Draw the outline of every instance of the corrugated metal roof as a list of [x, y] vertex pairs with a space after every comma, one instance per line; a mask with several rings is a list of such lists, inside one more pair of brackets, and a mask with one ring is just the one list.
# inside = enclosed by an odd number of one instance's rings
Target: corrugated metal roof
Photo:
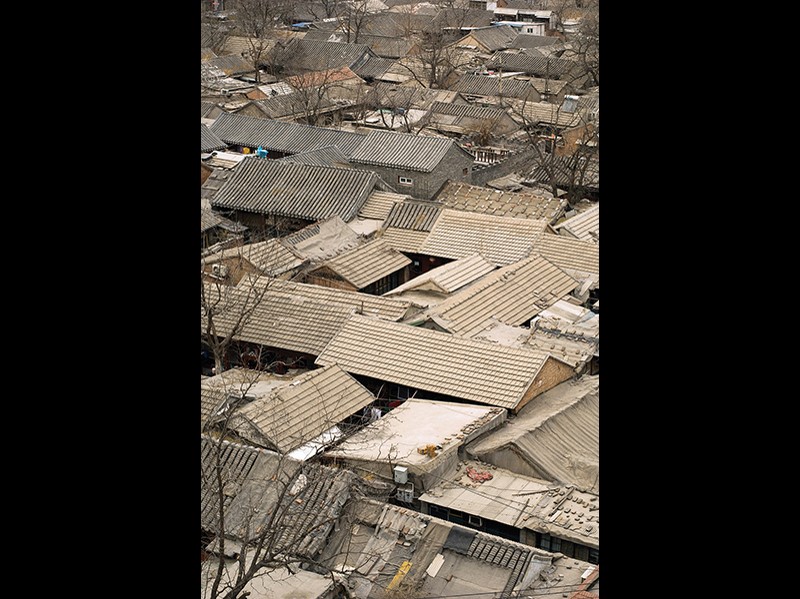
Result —
[[570, 238], [559, 235], [547, 234], [541, 236], [535, 244], [534, 249], [562, 268], [592, 274], [599, 274], [599, 245], [593, 242]]
[[271, 214], [314, 221], [338, 215], [346, 222], [355, 218], [359, 210], [375, 187], [378, 177], [374, 173], [352, 169], [296, 164], [257, 158], [249, 158], [242, 161], [211, 199], [211, 206], [263, 214]]
[[350, 373], [489, 405], [514, 409], [518, 404], [549, 356], [537, 352], [499, 346], [432, 330], [384, 321], [354, 314], [333, 338], [315, 362], [320, 365], [337, 364]]
[[[332, 305], [300, 296], [291, 296], [281, 292], [274, 292], [268, 289], [262, 294], [248, 295], [249, 288], [231, 288], [219, 289], [212, 285], [207, 285], [208, 303], [212, 303], [218, 297], [222, 297], [217, 306], [218, 313], [214, 320], [218, 336], [224, 336], [230, 333], [243, 313], [253, 313], [234, 337], [235, 340], [314, 355], [319, 354], [353, 311], [351, 307]], [[206, 323], [201, 313], [201, 333], [205, 330]], [[254, 296], [261, 301], [253, 301]]]
[[227, 143], [255, 148], [261, 146], [269, 151], [293, 154], [335, 145], [347, 156], [351, 156], [354, 150], [366, 139], [365, 135], [351, 132], [260, 118], [250, 117], [227, 113], [222, 113], [210, 128], [218, 137]]
[[385, 295], [391, 295], [410, 290], [428, 290], [446, 294], [452, 293], [486, 275], [496, 269], [495, 265], [488, 261], [479, 254], [475, 254], [432, 269], [399, 286]]
[[386, 276], [399, 270], [411, 262], [411, 260], [385, 242], [382, 238], [378, 238], [325, 262], [322, 266], [328, 268], [352, 284], [358, 289], [362, 289]]
[[472, 255], [477, 251], [493, 263], [503, 266], [520, 260], [530, 255], [535, 242], [542, 235], [548, 224], [546, 220], [524, 219], [494, 216], [449, 209], [443, 209], [419, 252], [433, 256], [455, 259]]
[[409, 201], [398, 203], [394, 205], [386, 218], [384, 225], [387, 228], [395, 228], [418, 231], [430, 231], [439, 216], [441, 210], [441, 206], [431, 202]]
[[264, 397], [258, 398], [240, 408], [232, 419], [229, 426], [243, 438], [255, 444], [268, 443], [283, 454], [307, 443], [372, 402], [376, 398], [351, 376], [335, 365], [308, 372], [293, 379]]
[[562, 198], [546, 197], [527, 192], [512, 192], [492, 189], [452, 180], [448, 180], [435, 196], [435, 200], [444, 206], [453, 209], [499, 216], [545, 220], [551, 223], [556, 221], [565, 212], [566, 200]]
[[379, 191], [375, 191], [369, 197], [359, 213], [360, 218], [381, 220], [385, 221], [395, 204], [404, 202], [409, 196], [391, 192]]
[[453, 85], [452, 89], [463, 94], [485, 96], [495, 96], [512, 97], [522, 99], [527, 98], [533, 91], [530, 81], [511, 78], [505, 78], [468, 74], [464, 74], [457, 83]]
[[455, 294], [428, 310], [429, 315], [438, 317], [436, 322], [451, 332], [465, 336], [472, 336], [482, 331], [492, 318], [511, 326], [523, 325], [537, 314], [574, 290], [579, 285], [577, 281], [545, 258], [535, 255], [487, 275], [477, 282]]
[[589, 209], [574, 216], [558, 224], [554, 228], [559, 234], [573, 237], [585, 241], [591, 241], [599, 244], [599, 203]]
[[369, 132], [364, 141], [355, 150], [350, 157], [351, 161], [356, 163], [406, 169], [415, 171], [432, 172], [452, 147], [458, 147], [451, 139], [445, 138], [374, 130]]
[[210, 152], [216, 150], [221, 150], [226, 148], [227, 144], [217, 137], [206, 125], [201, 123], [201, 147], [200, 152], [203, 153]]
[[306, 298], [319, 303], [351, 309], [355, 312], [388, 320], [397, 321], [403, 318], [410, 306], [410, 302], [399, 298], [392, 298], [322, 286], [287, 281], [273, 280], [269, 284], [271, 293]]

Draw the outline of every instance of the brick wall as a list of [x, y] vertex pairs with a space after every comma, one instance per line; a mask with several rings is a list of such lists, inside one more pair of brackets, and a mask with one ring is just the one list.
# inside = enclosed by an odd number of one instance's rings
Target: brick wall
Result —
[[472, 176], [472, 185], [485, 186], [490, 181], [507, 175], [516, 172], [526, 172], [533, 168], [535, 164], [536, 150], [532, 148], [525, 148], [513, 153], [506, 159], [501, 162], [486, 166], [477, 166], [473, 169]]
[[548, 358], [521, 401], [514, 412], [517, 412], [529, 402], [537, 396], [552, 388], [558, 384], [572, 378], [575, 374], [574, 369], [568, 365], [552, 358]]

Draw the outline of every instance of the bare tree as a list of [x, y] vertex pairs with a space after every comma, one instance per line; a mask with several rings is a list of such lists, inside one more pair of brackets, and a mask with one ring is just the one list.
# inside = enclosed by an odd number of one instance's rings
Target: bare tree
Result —
[[261, 83], [261, 69], [268, 60], [272, 50], [276, 44], [274, 37], [275, 30], [280, 29], [286, 20], [292, 5], [287, 0], [237, 0], [235, 7], [235, 21], [239, 32], [246, 37], [248, 49], [245, 57], [252, 62], [257, 83]]

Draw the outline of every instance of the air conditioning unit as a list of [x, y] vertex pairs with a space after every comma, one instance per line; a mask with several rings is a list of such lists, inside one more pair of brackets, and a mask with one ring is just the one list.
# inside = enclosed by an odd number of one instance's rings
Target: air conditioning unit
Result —
[[212, 276], [220, 278], [226, 278], [228, 274], [228, 270], [227, 265], [221, 264], [212, 264]]
[[395, 466], [394, 469], [394, 482], [398, 484], [406, 484], [408, 481], [408, 471], [407, 467]]
[[413, 504], [414, 500], [414, 487], [413, 483], [409, 483], [407, 486], [398, 488], [396, 494], [397, 500], [404, 503]]

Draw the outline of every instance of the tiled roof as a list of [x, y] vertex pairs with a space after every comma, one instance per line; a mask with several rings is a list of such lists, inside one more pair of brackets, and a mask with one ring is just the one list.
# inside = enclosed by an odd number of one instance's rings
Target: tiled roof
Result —
[[[228, 335], [243, 314], [249, 314], [239, 332], [233, 336], [234, 340], [314, 355], [318, 355], [354, 310], [349, 307], [333, 305], [268, 289], [262, 294], [255, 294], [262, 299], [255, 302], [247, 297], [253, 298], [252, 289], [227, 288], [219, 289], [210, 284], [207, 288], [208, 305], [220, 298], [214, 322], [218, 336]], [[201, 312], [201, 332], [205, 331], [206, 322]]]
[[472, 336], [482, 331], [491, 319], [496, 319], [505, 324], [515, 326], [524, 324], [540, 312], [574, 290], [579, 283], [548, 260], [538, 255], [534, 255], [519, 262], [505, 267], [487, 275], [480, 280], [455, 294], [430, 309], [428, 313], [437, 317], [436, 322], [451, 332], [465, 336]]
[[355, 79], [361, 79], [349, 68], [346, 66], [340, 68], [309, 72], [302, 75], [292, 76], [285, 79], [286, 83], [297, 89], [327, 85], [331, 85], [337, 82], [345, 81]]
[[389, 69], [395, 65], [395, 59], [384, 58], [373, 55], [367, 55], [352, 65], [352, 70], [359, 76], [364, 79], [373, 79], [382, 77]]
[[510, 97], [524, 99], [529, 96], [533, 92], [530, 81], [511, 78], [503, 78], [469, 74], [465, 74], [453, 85], [452, 89], [466, 95], [491, 96], [497, 96]]
[[569, 218], [554, 226], [554, 228], [560, 235], [569, 236], [585, 241], [591, 241], [599, 244], [599, 203], [587, 210]]
[[486, 275], [496, 269], [495, 265], [487, 261], [479, 254], [475, 254], [432, 269], [404, 283], [385, 295], [389, 296], [409, 290], [425, 290], [448, 294], [452, 293]]
[[541, 236], [534, 246], [535, 250], [563, 269], [577, 271], [590, 274], [599, 274], [599, 247], [597, 243], [551, 234], [546, 234]]
[[435, 196], [435, 200], [448, 208], [493, 215], [544, 220], [553, 223], [563, 214], [567, 202], [563, 199], [553, 197], [549, 198], [532, 193], [524, 192], [510, 192], [492, 189], [452, 180], [448, 180]]
[[[259, 533], [268, 532], [271, 550], [280, 553], [291, 551], [292, 556], [313, 558], [321, 551], [349, 495], [349, 489], [354, 475], [349, 471], [300, 462], [283, 457], [276, 453], [222, 441], [222, 465], [225, 530], [226, 536], [245, 543], [251, 543]], [[201, 435], [201, 527], [213, 532], [217, 529], [219, 487], [216, 483], [216, 441]]]
[[378, 238], [325, 262], [322, 266], [331, 270], [358, 289], [362, 289], [386, 276], [401, 269], [412, 261], [385, 242], [382, 238]]
[[351, 166], [349, 162], [345, 156], [337, 146], [330, 146], [291, 155], [280, 159], [281, 162], [297, 163], [315, 166], [333, 166], [347, 168]]
[[555, 486], [548, 481], [524, 476], [502, 468], [490, 468], [492, 477], [479, 485], [480, 490], [476, 490], [474, 481], [468, 475], [468, 468], [480, 472], [488, 470], [484, 463], [467, 460], [447, 483], [438, 485], [421, 496], [421, 501], [474, 515], [511, 526], [548, 534], [595, 548], [599, 548], [599, 495], [579, 491], [570, 487]]
[[250, 243], [242, 246], [229, 248], [205, 257], [203, 261], [207, 264], [212, 264], [223, 260], [242, 257], [266, 275], [276, 276], [302, 265], [305, 260], [288, 249], [276, 238], [260, 242]]
[[219, 390], [209, 388], [201, 387], [201, 426], [205, 424], [210, 416], [220, 407], [226, 399], [227, 395]]
[[384, 226], [387, 228], [395, 228], [418, 231], [430, 231], [439, 216], [442, 207], [435, 203], [423, 201], [407, 201], [402, 203], [397, 203], [394, 205], [386, 218]]
[[516, 71], [523, 72], [539, 77], [569, 79], [572, 73], [578, 71], [580, 66], [578, 62], [571, 60], [544, 56], [534, 50], [526, 52], [515, 53], [509, 52], [497, 52], [486, 65], [491, 69], [501, 69], [506, 72]]
[[292, 282], [288, 281], [272, 280], [270, 284], [270, 292], [274, 294], [283, 294], [297, 298], [302, 298], [323, 304], [352, 309], [355, 312], [397, 322], [403, 317], [410, 306], [410, 302], [399, 298], [386, 297], [329, 287]]
[[210, 128], [218, 137], [227, 143], [232, 144], [253, 147], [261, 146], [269, 151], [293, 154], [335, 145], [348, 157], [366, 139], [365, 135], [351, 132], [312, 126], [244, 116], [224, 112], [218, 117]]
[[[275, 58], [276, 62], [291, 72], [315, 71], [345, 67], [352, 67], [365, 53], [375, 56], [367, 44], [341, 43], [324, 41], [304, 38], [292, 40], [286, 47], [277, 51]], [[357, 69], [352, 69], [357, 73]]]
[[500, 119], [508, 115], [506, 111], [502, 109], [478, 106], [467, 104], [457, 104], [440, 102], [436, 101], [431, 107], [431, 111], [434, 115], [438, 114], [482, 120], [487, 120], [491, 121]]
[[233, 54], [220, 56], [204, 61], [206, 66], [218, 69], [228, 76], [235, 76], [254, 72], [254, 66], [252, 62], [247, 60], [240, 55]]
[[362, 207], [358, 215], [360, 218], [381, 220], [385, 220], [388, 216], [395, 204], [404, 202], [409, 196], [404, 195], [391, 192], [379, 191], [375, 191], [370, 196]]
[[451, 102], [458, 96], [458, 92], [451, 90], [432, 89], [415, 86], [407, 86], [390, 83], [380, 82], [370, 87], [369, 100], [372, 104], [385, 108], [396, 108], [428, 110], [435, 101]]
[[[509, 47], [518, 35], [518, 33], [514, 27], [505, 25], [497, 26], [484, 27], [470, 31], [465, 38], [470, 37], [476, 40], [482, 46], [492, 52]], [[455, 45], [462, 45], [467, 42], [463, 38]]]
[[251, 102], [255, 106], [269, 118], [273, 119], [298, 115], [305, 116], [307, 112], [318, 111], [323, 111], [337, 105], [324, 96], [320, 98], [313, 93], [309, 94], [297, 91], [289, 94], [280, 94], [265, 99], [255, 100]]
[[557, 38], [552, 36], [545, 36], [521, 33], [512, 42], [510, 47], [515, 48], [534, 48], [542, 46], [547, 46], [559, 43], [561, 41]]
[[472, 443], [467, 449], [468, 455], [483, 459], [503, 459], [504, 454], [512, 455], [515, 463], [519, 464], [518, 472], [551, 481], [558, 481], [563, 484], [572, 484], [599, 494], [599, 376], [584, 375], [574, 380], [565, 382], [542, 394], [519, 411], [513, 425], [502, 431], [495, 431]]
[[558, 157], [548, 166], [536, 166], [527, 177], [532, 181], [540, 181], [549, 184], [552, 174], [558, 186], [573, 186], [599, 190], [599, 160], [590, 158], [589, 163], [585, 165], [576, 161], [586, 159], [582, 156], [574, 156], [570, 157]]
[[586, 121], [577, 112], [567, 112], [561, 109], [558, 104], [546, 102], [527, 102], [521, 106], [517, 112], [522, 114], [526, 122], [533, 124], [539, 123], [556, 125], [562, 127], [574, 127], [585, 123]]
[[269, 214], [315, 221], [338, 215], [346, 222], [355, 218], [359, 210], [375, 187], [379, 177], [373, 173], [359, 170], [288, 163], [268, 159], [248, 158], [241, 163], [211, 199], [212, 207], [241, 210], [256, 213]]
[[552, 79], [533, 78], [528, 81], [534, 89], [540, 93], [559, 94], [563, 89], [569, 85], [570, 82]]
[[519, 403], [549, 356], [538, 352], [498, 346], [432, 330], [384, 321], [354, 314], [333, 338], [315, 362], [320, 365], [338, 364], [347, 372], [488, 405], [514, 409]]
[[215, 150], [221, 150], [226, 148], [227, 144], [217, 137], [206, 125], [201, 123], [201, 146], [200, 153], [206, 153]]
[[337, 366], [332, 366], [313, 370], [292, 379], [291, 383], [275, 388], [272, 392], [241, 407], [232, 419], [229, 426], [243, 438], [255, 444], [269, 444], [268, 448], [287, 453], [307, 443], [374, 401], [375, 397], [351, 376]]
[[381, 236], [390, 246], [402, 252], [414, 253], [418, 253], [428, 236], [429, 231], [416, 231], [407, 229], [393, 228], [389, 228], [384, 230]]
[[213, 110], [216, 106], [215, 102], [205, 101], [201, 101], [201, 118], [203, 118]]
[[[540, 351], [547, 352], [576, 367], [589, 361], [599, 350], [599, 335], [596, 330], [582, 326], [578, 323], [570, 323], [561, 319], [545, 318], [538, 318], [532, 327], [531, 333], [525, 343], [529, 346]], [[600, 319], [598, 314], [594, 319]]]
[[451, 147], [458, 147], [451, 139], [445, 138], [373, 130], [368, 133], [366, 138], [352, 154], [349, 159], [355, 163], [405, 169], [414, 171], [431, 172], [437, 167]]
[[547, 221], [494, 216], [449, 209], [443, 209], [419, 252], [433, 256], [455, 259], [465, 257], [478, 252], [490, 261], [498, 265], [506, 265], [520, 260], [530, 255], [533, 245], [543, 233], [547, 226]]

